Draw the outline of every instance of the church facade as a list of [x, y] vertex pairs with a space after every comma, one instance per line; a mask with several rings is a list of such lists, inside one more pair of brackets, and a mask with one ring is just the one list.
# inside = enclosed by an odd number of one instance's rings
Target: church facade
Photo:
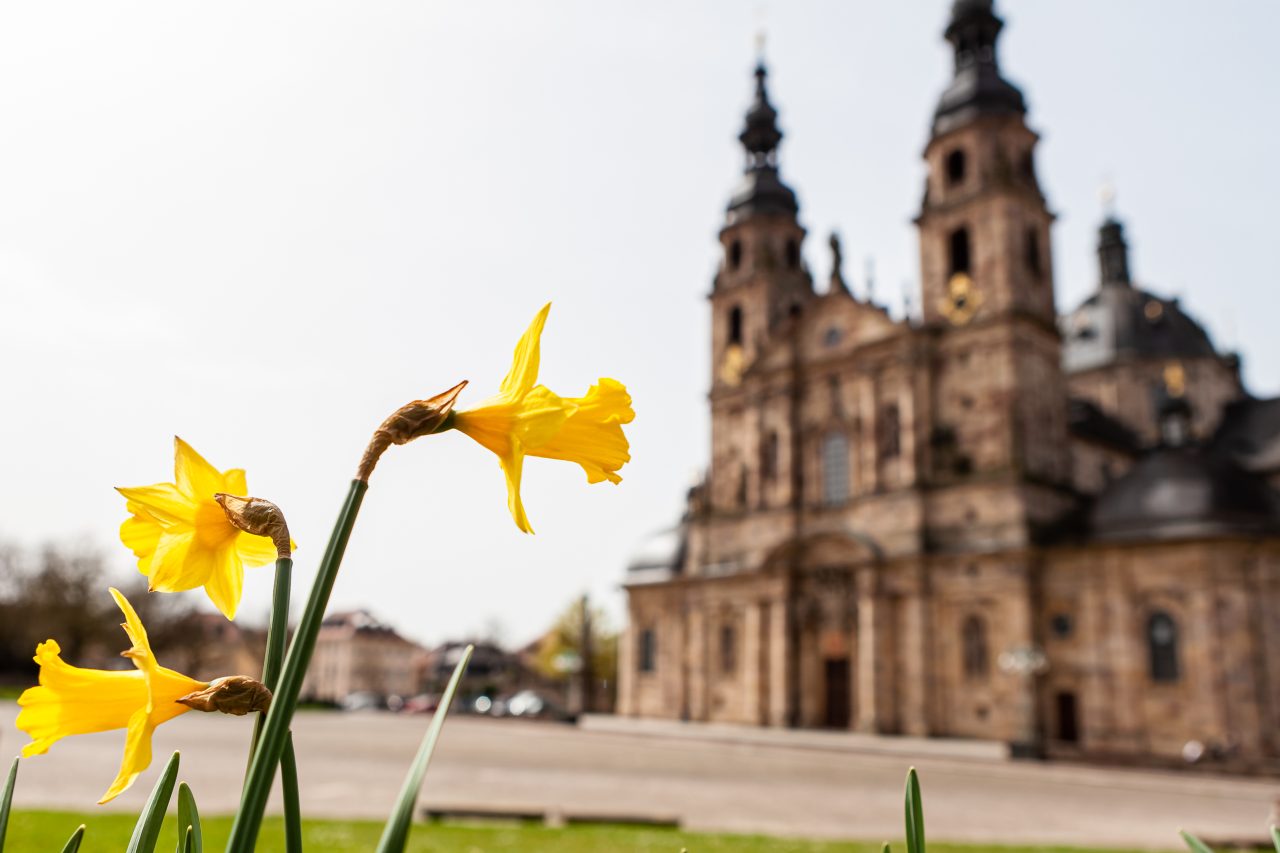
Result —
[[712, 287], [711, 461], [705, 480], [691, 490], [684, 519], [643, 545], [627, 571], [628, 627], [620, 649], [618, 713], [641, 717], [1000, 740], [1022, 753], [1171, 761], [1197, 755], [1237, 765], [1269, 765], [1280, 749], [1280, 406], [1244, 391], [1236, 357], [1222, 353], [1176, 300], [1156, 296], [1132, 282], [1122, 224], [1109, 217], [1098, 232], [1099, 280], [1096, 293], [1065, 317], [1055, 312], [1050, 211], [1035, 171], [1036, 134], [1027, 124], [1024, 97], [1000, 72], [995, 49], [1002, 24], [988, 0], [955, 0], [945, 35], [955, 50], [954, 77], [939, 101], [925, 153], [928, 177], [919, 216], [920, 317], [901, 320], [845, 287], [837, 256], [828, 286], [818, 289], [802, 260], [798, 201], [778, 171], [779, 132], [762, 65], [741, 139], [747, 163], [719, 236], [724, 254]]

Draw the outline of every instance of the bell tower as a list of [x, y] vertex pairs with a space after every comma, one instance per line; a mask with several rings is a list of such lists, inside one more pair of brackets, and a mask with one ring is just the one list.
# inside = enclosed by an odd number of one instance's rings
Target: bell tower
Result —
[[755, 69], [755, 93], [739, 138], [745, 153], [744, 175], [730, 200], [720, 237], [722, 255], [711, 293], [713, 332], [712, 388], [736, 386], [743, 370], [751, 364], [782, 321], [797, 312], [802, 304], [814, 296], [811, 278], [801, 262], [801, 246], [806, 232], [797, 221], [798, 207], [795, 193], [780, 180], [777, 150], [783, 136], [777, 125], [777, 113], [770, 102], [766, 86], [767, 72], [762, 60]]
[[1037, 486], [1053, 488], [1069, 483], [1065, 387], [1055, 309], [1050, 233], [1053, 218], [1037, 181], [1034, 158], [1038, 135], [1025, 124], [1026, 106], [1021, 91], [1001, 75], [996, 44], [1004, 22], [995, 15], [991, 0], [954, 0], [945, 36], [954, 49], [953, 78], [939, 100], [924, 157], [927, 165], [926, 192], [917, 222], [920, 242], [923, 319], [936, 338], [931, 475], [938, 484], [1001, 480], [1016, 484], [1024, 519], [1008, 528], [1026, 528], [1061, 511], [1061, 501], [1036, 497]]

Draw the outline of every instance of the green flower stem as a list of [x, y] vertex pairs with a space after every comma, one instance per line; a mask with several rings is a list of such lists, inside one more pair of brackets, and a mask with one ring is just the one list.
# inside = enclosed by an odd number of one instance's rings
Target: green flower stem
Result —
[[285, 748], [280, 762], [282, 791], [283, 791], [286, 853], [302, 853], [302, 822], [300, 806], [297, 767], [291, 732], [286, 740]]
[[[292, 559], [287, 557], [276, 560], [275, 569], [272, 608], [269, 624], [263, 663], [262, 682], [274, 693], [285, 652], [285, 647], [288, 631]], [[249, 754], [251, 760], [261, 736], [265, 715], [260, 713], [255, 721]]]
[[253, 755], [243, 791], [241, 803], [233, 824], [227, 848], [228, 853], [250, 853], [254, 849], [277, 766], [283, 756], [289, 736], [289, 728], [309, 662], [313, 653], [318, 633], [355, 520], [368, 485], [363, 480], [354, 480], [321, 561], [313, 587], [286, 656], [261, 737]]

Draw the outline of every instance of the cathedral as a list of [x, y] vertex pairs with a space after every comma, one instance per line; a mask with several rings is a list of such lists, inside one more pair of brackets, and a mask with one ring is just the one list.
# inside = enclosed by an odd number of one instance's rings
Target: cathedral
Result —
[[803, 260], [798, 199], [779, 173], [780, 132], [762, 64], [741, 135], [746, 167], [718, 232], [723, 253], [711, 287], [711, 462], [678, 525], [645, 541], [627, 567], [628, 626], [620, 647], [618, 713], [638, 717], [1002, 741], [1017, 755], [1269, 767], [1280, 757], [1280, 401], [1256, 399], [1242, 385], [1238, 358], [1220, 350], [1177, 300], [1151, 293], [1132, 279], [1123, 225], [1109, 216], [1097, 232], [1097, 289], [1082, 305], [1059, 317], [1055, 304], [1050, 211], [1035, 168], [1036, 143], [1022, 93], [1004, 77], [996, 57], [1002, 22], [990, 0], [954, 0], [944, 36], [954, 49], [954, 75], [938, 101], [924, 157], [928, 172], [917, 224], [920, 255], [919, 316], [900, 319], [850, 291], [840, 275], [838, 242], [830, 282], [817, 288]]

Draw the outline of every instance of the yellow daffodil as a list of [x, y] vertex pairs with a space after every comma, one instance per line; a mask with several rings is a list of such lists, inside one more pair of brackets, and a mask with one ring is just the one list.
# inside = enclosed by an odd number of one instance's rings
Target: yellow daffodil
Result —
[[536, 385], [540, 358], [540, 337], [550, 309], [550, 303], [540, 310], [516, 346], [512, 367], [500, 386], [499, 393], [474, 407], [452, 414], [448, 425], [461, 431], [497, 455], [507, 480], [509, 509], [520, 531], [533, 533], [521, 500], [520, 487], [524, 456], [532, 456], [569, 461], [581, 465], [590, 483], [622, 481], [617, 471], [630, 460], [629, 444], [621, 426], [635, 417], [626, 387], [614, 379], [602, 378], [580, 398], [560, 397], [541, 385]]
[[275, 562], [278, 550], [269, 537], [247, 533], [233, 525], [214, 495], [221, 493], [239, 496], [247, 495], [245, 472], [236, 468], [221, 473], [185, 442], [175, 436], [175, 482], [135, 488], [116, 488], [127, 500], [126, 510], [132, 514], [120, 527], [121, 541], [136, 554], [140, 572], [149, 578], [149, 591], [176, 592], [203, 586], [212, 602], [229, 620], [235, 617], [242, 594], [244, 566], [255, 567]]
[[151, 761], [151, 738], [155, 727], [191, 709], [176, 700], [210, 685], [157, 665], [144, 627], [126, 598], [113, 588], [110, 592], [126, 618], [123, 626], [133, 646], [123, 654], [134, 662], [135, 671], [106, 671], [77, 668], [62, 660], [58, 643], [51, 639], [38, 645], [34, 659], [39, 666], [39, 686], [25, 690], [17, 702], [21, 708], [15, 724], [33, 739], [22, 750], [23, 757], [46, 753], [51, 745], [65, 736], [127, 728], [126, 742], [120, 772], [99, 803], [106, 803], [127, 789]]

